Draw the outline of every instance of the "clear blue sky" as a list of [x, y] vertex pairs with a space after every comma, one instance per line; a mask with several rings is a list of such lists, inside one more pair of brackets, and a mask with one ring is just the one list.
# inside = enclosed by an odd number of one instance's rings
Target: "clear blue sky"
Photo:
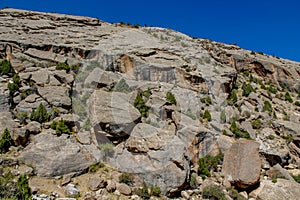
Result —
[[236, 43], [243, 48], [255, 51], [260, 51], [269, 54], [297, 61], [300, 61], [300, 0], [250, 0], [187, 0], [183, 1], [157, 0], [146, 1], [138, 0], [119, 1], [109, 0], [48, 0], [0, 0], [0, 7], [7, 7], [40, 11], [44, 11], [95, 17], [108, 22], [129, 22], [133, 24], [167, 27], [187, 34], [194, 37], [205, 38], [226, 43]]

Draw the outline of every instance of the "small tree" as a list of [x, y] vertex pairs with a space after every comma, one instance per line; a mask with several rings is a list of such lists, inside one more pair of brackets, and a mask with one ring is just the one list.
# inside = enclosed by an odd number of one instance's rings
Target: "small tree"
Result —
[[0, 63], [0, 76], [5, 75], [12, 76], [16, 73], [15, 72], [13, 68], [8, 60], [2, 60]]
[[255, 92], [255, 91], [251, 85], [249, 84], [244, 83], [242, 86], [243, 91], [242, 94], [244, 96], [248, 97], [251, 92]]
[[293, 100], [288, 91], [287, 93], [286, 91], [285, 96], [285, 100], [291, 103], [293, 103]]
[[145, 101], [144, 101], [141, 93], [138, 93], [135, 99], [134, 103], [134, 107], [137, 108], [143, 117], [147, 117], [149, 112], [149, 109], [151, 109], [147, 106], [146, 105]]
[[207, 121], [211, 121], [212, 119], [210, 112], [207, 110], [206, 109], [203, 115], [203, 119], [207, 119]]
[[175, 96], [174, 97], [173, 93], [169, 92], [167, 92], [166, 98], [168, 102], [174, 105], [178, 104], [177, 103]]
[[56, 131], [56, 135], [59, 136], [61, 136], [63, 134], [71, 134], [71, 132], [69, 128], [65, 123], [63, 120], [61, 120], [58, 122], [53, 121], [50, 127], [51, 128], [55, 130]]
[[58, 63], [56, 67], [56, 70], [66, 70], [67, 74], [70, 70], [72, 68], [65, 62], [61, 63]]
[[237, 93], [236, 89], [233, 89], [230, 94], [228, 101], [229, 106], [230, 105], [234, 105], [237, 101], [238, 100]]
[[19, 90], [20, 80], [20, 78], [16, 73], [13, 77], [12, 81], [13, 81], [12, 83], [8, 83], [8, 87], [10, 94], [11, 97], [15, 92]]
[[33, 109], [31, 114], [30, 116], [30, 120], [40, 122], [38, 123], [42, 123], [48, 121], [50, 116], [47, 111], [45, 107], [41, 102], [40, 104], [36, 110], [34, 109]]
[[7, 128], [5, 128], [0, 140], [0, 153], [5, 153], [9, 150], [9, 146], [10, 147], [12, 143], [12, 139], [9, 131]]
[[17, 194], [18, 199], [23, 200], [30, 200], [31, 198], [31, 190], [28, 183], [28, 179], [26, 175], [25, 174], [21, 174], [23, 175], [20, 175], [17, 182], [18, 190], [18, 196]]

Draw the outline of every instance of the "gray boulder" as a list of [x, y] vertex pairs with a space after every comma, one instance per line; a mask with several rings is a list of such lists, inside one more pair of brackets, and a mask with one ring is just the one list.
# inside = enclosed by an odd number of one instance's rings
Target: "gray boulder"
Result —
[[135, 125], [140, 121], [141, 115], [139, 111], [132, 105], [129, 102], [130, 95], [125, 94], [120, 92], [108, 92], [101, 90], [96, 90], [90, 98], [89, 109], [89, 117], [92, 125], [99, 124], [103, 131], [107, 132], [112, 136], [116, 138], [126, 136], [124, 135], [130, 134]]
[[37, 175], [44, 177], [51, 177], [58, 176], [71, 173], [81, 172], [96, 161], [94, 158], [82, 145], [72, 141], [68, 136], [63, 134], [62, 136], [58, 137], [48, 132], [45, 132], [34, 136], [33, 140], [24, 150], [20, 155], [19, 159], [25, 162], [25, 164], [29, 164], [33, 166], [36, 170]]
[[69, 90], [67, 87], [53, 86], [47, 86], [43, 87], [38, 87], [38, 93], [51, 104], [57, 107], [70, 107], [71, 105], [71, 99], [69, 96]]
[[299, 199], [300, 193], [300, 184], [299, 184], [294, 181], [287, 180], [283, 179], [277, 179], [277, 180], [276, 184], [269, 180], [263, 180], [260, 184], [259, 188], [250, 193], [250, 197], [260, 200], [278, 200], [287, 199], [294, 200]]

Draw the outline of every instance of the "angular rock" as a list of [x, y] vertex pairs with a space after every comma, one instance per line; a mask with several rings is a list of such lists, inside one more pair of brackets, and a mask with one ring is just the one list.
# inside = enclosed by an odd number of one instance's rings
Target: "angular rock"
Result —
[[113, 180], [108, 180], [107, 183], [106, 190], [111, 193], [115, 191], [116, 189], [116, 182]]
[[36, 134], [40, 133], [41, 131], [41, 125], [40, 123], [35, 121], [32, 121], [28, 123], [25, 128], [28, 132], [29, 130], [29, 133]]
[[81, 192], [77, 189], [76, 185], [75, 185], [71, 183], [69, 183], [66, 187], [66, 191], [68, 195], [77, 195]]
[[63, 134], [62, 136], [58, 137], [49, 133], [45, 132], [34, 136], [33, 140], [24, 150], [20, 155], [19, 159], [23, 160], [27, 164], [33, 165], [36, 170], [37, 176], [47, 177], [51, 177], [58, 176], [71, 173], [81, 172], [95, 162], [94, 158], [83, 146], [68, 139], [68, 136]]
[[127, 185], [123, 183], [122, 183], [118, 185], [117, 186], [117, 190], [122, 194], [123, 194], [127, 196], [131, 194], [131, 188]]
[[291, 181], [295, 181], [291, 175], [290, 175], [288, 171], [284, 169], [278, 164], [277, 164], [271, 168], [267, 173], [268, 176], [274, 178], [281, 178], [286, 179]]
[[106, 187], [107, 183], [106, 181], [100, 178], [96, 177], [91, 177], [89, 180], [89, 189], [93, 191], [95, 191], [101, 188], [102, 188]]
[[51, 104], [57, 107], [70, 107], [71, 105], [71, 99], [69, 96], [69, 89], [65, 87], [55, 86], [46, 86], [44, 87], [38, 87], [38, 92], [45, 100]]
[[130, 96], [126, 94], [119, 92], [108, 92], [101, 90], [95, 90], [90, 99], [89, 110], [89, 117], [92, 124], [99, 124], [102, 129], [111, 135], [116, 138], [125, 136], [130, 134], [135, 125], [137, 124], [141, 117], [140, 113], [134, 106], [129, 103]]
[[172, 192], [176, 192], [185, 185], [190, 171], [188, 155], [186, 155], [187, 149], [186, 143], [179, 139], [174, 132], [159, 129], [146, 124], [140, 124], [135, 127], [125, 145], [119, 144], [115, 149], [114, 157], [108, 160], [109, 165], [116, 167], [121, 170], [127, 172], [138, 174], [147, 185], [154, 185], [160, 187], [163, 194], [171, 194]]
[[249, 140], [241, 139], [234, 143], [229, 150], [225, 152], [222, 171], [224, 175], [225, 181], [228, 181], [237, 187], [245, 189], [255, 185], [259, 182], [261, 169], [261, 160], [259, 154], [259, 143]]
[[273, 181], [267, 180], [263, 180], [260, 184], [259, 188], [258, 188], [252, 192], [251, 192], [249, 196], [259, 200], [265, 200], [269, 199], [276, 200], [289, 199], [294, 200], [299, 199], [300, 193], [300, 184], [293, 181], [278, 178], [276, 183], [271, 182]]
[[290, 157], [290, 152], [285, 140], [281, 137], [277, 136], [273, 130], [269, 128], [266, 128], [261, 131], [261, 134], [258, 134], [257, 137], [256, 141], [259, 142], [260, 146], [259, 148], [261, 153], [266, 159], [270, 164], [272, 166], [278, 163], [282, 165], [283, 165], [287, 164]]

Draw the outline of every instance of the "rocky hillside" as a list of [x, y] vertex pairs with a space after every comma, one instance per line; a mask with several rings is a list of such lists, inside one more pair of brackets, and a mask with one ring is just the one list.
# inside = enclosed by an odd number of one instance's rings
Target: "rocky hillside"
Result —
[[238, 46], [219, 43], [204, 39], [194, 38], [172, 30], [154, 27], [141, 27], [123, 23], [111, 24], [93, 18], [9, 9], [2, 9], [0, 13], [0, 120], [0, 198], [53, 199], [67, 197], [71, 199], [166, 199], [170, 198], [193, 199], [298, 199], [300, 192], [300, 63], [242, 49]]

